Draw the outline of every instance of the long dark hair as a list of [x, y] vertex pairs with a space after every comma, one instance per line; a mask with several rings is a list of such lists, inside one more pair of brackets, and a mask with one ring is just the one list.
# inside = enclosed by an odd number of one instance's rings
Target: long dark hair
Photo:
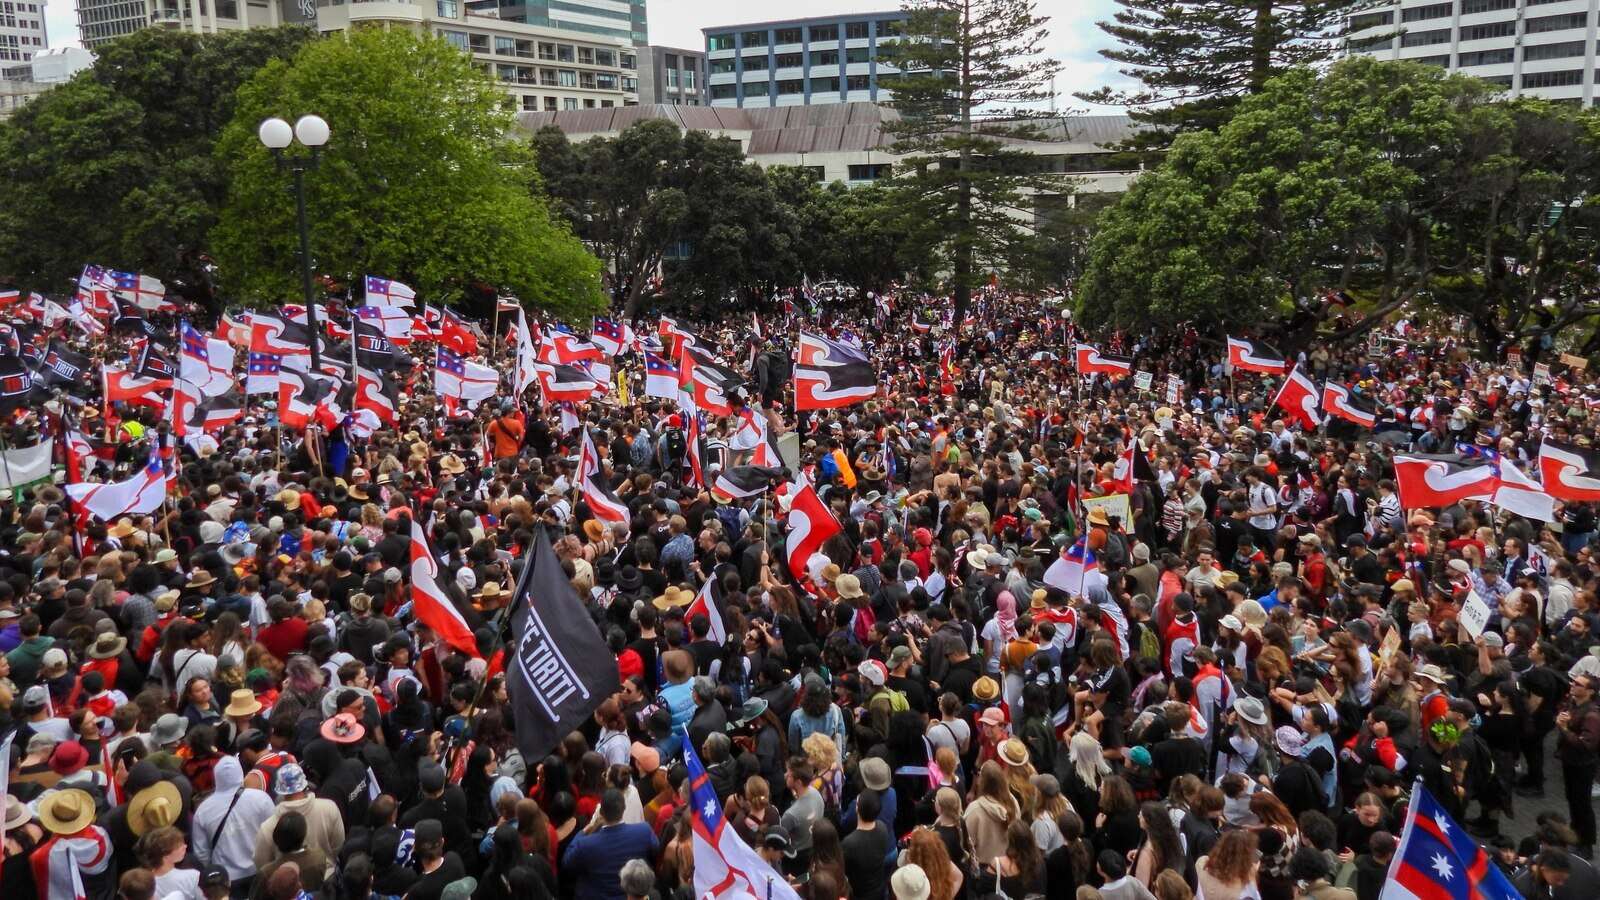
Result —
[[1150, 872], [1155, 873], [1164, 868], [1171, 868], [1183, 875], [1185, 864], [1185, 856], [1179, 836], [1165, 805], [1154, 801], [1144, 803], [1140, 809], [1141, 824], [1145, 831], [1147, 847], [1154, 855]]

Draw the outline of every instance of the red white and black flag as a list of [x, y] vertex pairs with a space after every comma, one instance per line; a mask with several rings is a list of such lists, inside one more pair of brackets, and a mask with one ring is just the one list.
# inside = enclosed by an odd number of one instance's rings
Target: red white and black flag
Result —
[[603, 484], [601, 475], [596, 471], [581, 480], [581, 495], [594, 517], [603, 522], [611, 524], [626, 524], [631, 520], [628, 508], [611, 489]]
[[1538, 462], [1541, 481], [1545, 492], [1560, 500], [1584, 502], [1600, 501], [1600, 451], [1574, 444], [1559, 442], [1545, 438], [1541, 444]]
[[1347, 386], [1331, 381], [1324, 384], [1322, 399], [1323, 408], [1330, 415], [1369, 429], [1376, 427], [1377, 416], [1375, 411], [1358, 402], [1354, 393]]
[[1227, 362], [1230, 370], [1255, 372], [1263, 374], [1283, 374], [1289, 371], [1290, 365], [1282, 356], [1265, 345], [1245, 339], [1229, 337]]
[[1133, 368], [1133, 358], [1104, 353], [1090, 344], [1078, 343], [1075, 347], [1076, 366], [1080, 375], [1098, 374], [1123, 375], [1131, 373]]
[[765, 492], [774, 480], [781, 478], [783, 474], [781, 470], [771, 467], [746, 465], [731, 467], [719, 473], [717, 478], [711, 489], [711, 493], [716, 500], [724, 503], [757, 496]]
[[1288, 374], [1273, 400], [1273, 404], [1283, 410], [1289, 419], [1298, 424], [1305, 430], [1313, 430], [1321, 424], [1322, 416], [1319, 407], [1319, 393], [1315, 384], [1296, 367]]
[[798, 356], [794, 369], [796, 410], [809, 410], [845, 407], [870, 399], [878, 393], [877, 374], [864, 350], [853, 344], [802, 331], [798, 348]]
[[1405, 509], [1443, 507], [1469, 500], [1492, 501], [1501, 481], [1495, 466], [1481, 460], [1467, 460], [1457, 455], [1414, 454], [1407, 456], [1396, 456], [1393, 461], [1400, 500]]
[[786, 560], [791, 577], [797, 581], [806, 577], [806, 564], [814, 554], [818, 553], [826, 542], [841, 531], [842, 527], [816, 493], [810, 482], [801, 474], [788, 488], [792, 499], [787, 521], [788, 531], [785, 540]]

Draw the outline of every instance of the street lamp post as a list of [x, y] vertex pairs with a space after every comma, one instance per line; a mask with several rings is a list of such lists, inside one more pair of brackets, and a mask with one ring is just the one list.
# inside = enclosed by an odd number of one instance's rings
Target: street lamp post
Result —
[[[322, 147], [328, 142], [330, 131], [326, 121], [316, 115], [303, 115], [291, 126], [287, 121], [275, 117], [264, 120], [258, 128], [258, 138], [273, 154], [280, 168], [287, 168], [293, 173], [298, 222], [303, 288], [312, 372], [320, 374], [320, 361], [317, 317], [313, 291], [304, 183], [304, 174], [318, 164]], [[286, 157], [283, 152], [296, 140], [311, 151], [309, 156]]]

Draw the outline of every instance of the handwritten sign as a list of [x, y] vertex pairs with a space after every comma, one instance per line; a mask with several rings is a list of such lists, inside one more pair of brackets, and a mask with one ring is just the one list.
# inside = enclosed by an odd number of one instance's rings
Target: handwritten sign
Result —
[[1127, 527], [1132, 525], [1131, 506], [1128, 494], [1114, 494], [1101, 497], [1085, 498], [1083, 502], [1086, 513], [1098, 507], [1102, 509], [1108, 517], [1119, 517], [1123, 526]]
[[1139, 371], [1135, 373], [1135, 388], [1140, 391], [1146, 391], [1150, 390], [1153, 379], [1152, 373], [1145, 371]]
[[1585, 370], [1588, 364], [1588, 359], [1584, 357], [1568, 353], [1562, 353], [1559, 358], [1560, 362], [1575, 371], [1581, 371]]
[[1551, 370], [1549, 364], [1543, 362], [1535, 364], [1533, 372], [1533, 380], [1536, 385], [1543, 385], [1551, 383]]
[[1166, 388], [1166, 403], [1174, 405], [1180, 402], [1182, 385], [1182, 380], [1178, 375], [1174, 374], [1168, 376]]
[[1473, 639], [1477, 638], [1483, 633], [1491, 614], [1490, 608], [1485, 600], [1475, 591], [1470, 591], [1458, 615], [1458, 622], [1466, 629]]
[[1507, 364], [1514, 368], [1521, 368], [1522, 364], [1522, 357], [1520, 349], [1512, 348], [1507, 351]]
[[1398, 627], [1391, 627], [1386, 633], [1379, 646], [1379, 660], [1386, 667], [1391, 664], [1402, 645]]

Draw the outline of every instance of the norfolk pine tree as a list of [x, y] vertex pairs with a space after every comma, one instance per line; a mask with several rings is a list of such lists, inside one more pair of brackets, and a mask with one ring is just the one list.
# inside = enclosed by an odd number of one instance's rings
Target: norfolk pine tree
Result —
[[[1038, 119], [1055, 115], [1046, 108], [1052, 97], [1051, 81], [1061, 64], [1042, 52], [1048, 18], [1037, 14], [1034, 0], [909, 0], [904, 37], [879, 49], [885, 64], [899, 70], [888, 84], [899, 118], [885, 126], [895, 139], [891, 151], [907, 157], [892, 183], [901, 216], [919, 224], [925, 251], [948, 269], [957, 323], [963, 319], [972, 289], [983, 280], [980, 265], [1002, 265], [1030, 231], [1027, 189], [1049, 185], [1049, 176], [1037, 175], [1034, 157], [1007, 144], [1007, 139], [1039, 139]], [[1057, 179], [1052, 189], [1066, 190]]]

